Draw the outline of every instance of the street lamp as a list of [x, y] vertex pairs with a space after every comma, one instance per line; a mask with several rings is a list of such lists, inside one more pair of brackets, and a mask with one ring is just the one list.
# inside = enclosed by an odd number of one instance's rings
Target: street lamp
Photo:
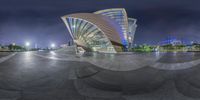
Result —
[[31, 43], [27, 42], [25, 44], [27, 50], [29, 51], [29, 48], [30, 44]]
[[55, 48], [56, 45], [53, 43], [51, 44], [51, 48]]
[[49, 46], [51, 46], [51, 50], [54, 50], [56, 48], [56, 44], [53, 43]]
[[25, 43], [26, 47], [30, 46], [30, 44], [31, 43], [27, 42]]

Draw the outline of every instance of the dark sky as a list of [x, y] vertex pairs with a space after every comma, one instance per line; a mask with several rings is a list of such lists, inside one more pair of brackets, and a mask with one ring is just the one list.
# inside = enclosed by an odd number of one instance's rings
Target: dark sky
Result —
[[179, 39], [184, 39], [190, 41], [200, 41], [200, 0], [0, 0], [0, 44], [6, 44], [12, 42], [23, 45], [25, 41], [29, 41], [33, 44], [37, 43], [41, 47], [47, 47], [50, 43], [54, 43], [59, 44], [65, 43], [70, 40], [68, 32], [64, 24], [60, 18], [61, 16], [72, 13], [85, 12], [92, 12], [103, 9], [112, 8], [125, 8], [127, 11], [129, 17], [136, 18], [138, 26], [135, 37], [135, 43], [140, 43], [154, 44], [165, 39], [169, 36], [173, 36]]

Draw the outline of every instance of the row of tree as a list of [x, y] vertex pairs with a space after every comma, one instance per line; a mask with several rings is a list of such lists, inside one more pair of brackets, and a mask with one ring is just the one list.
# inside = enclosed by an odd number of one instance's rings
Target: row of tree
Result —
[[155, 46], [145, 45], [140, 45], [131, 49], [133, 50], [131, 51], [140, 52], [150, 52], [154, 51], [156, 47]]
[[26, 50], [26, 48], [16, 45], [9, 44], [11, 45], [8, 45], [9, 50], [14, 51], [21, 51]]
[[23, 47], [22, 46], [10, 44], [11, 45], [8, 45], [4, 46], [0, 45], [0, 50], [7, 51], [25, 51], [27, 49]]
[[200, 51], [200, 44], [185, 45], [175, 45], [169, 44], [161, 46], [155, 46], [149, 45], [143, 44], [145, 45], [140, 45], [133, 48], [132, 47], [132, 51], [141, 52], [145, 52], [160, 51]]

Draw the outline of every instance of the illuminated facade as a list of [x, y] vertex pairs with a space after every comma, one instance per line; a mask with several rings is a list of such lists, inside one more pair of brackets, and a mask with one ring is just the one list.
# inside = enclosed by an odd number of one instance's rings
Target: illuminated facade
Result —
[[79, 13], [67, 15], [62, 17], [62, 18], [68, 29], [70, 34], [77, 46], [78, 47], [82, 47], [84, 50], [89, 51], [96, 51], [100, 52], [113, 53], [125, 51], [128, 47], [131, 47], [134, 37], [135, 31], [137, 26], [136, 23], [136, 19], [128, 18], [125, 9], [121, 8], [116, 8], [114, 9], [110, 9], [102, 10], [92, 13]]
[[128, 43], [129, 48], [133, 47], [133, 43], [136, 30], [137, 27], [137, 23], [136, 25], [137, 20], [132, 18], [128, 18], [128, 41], [129, 45]]

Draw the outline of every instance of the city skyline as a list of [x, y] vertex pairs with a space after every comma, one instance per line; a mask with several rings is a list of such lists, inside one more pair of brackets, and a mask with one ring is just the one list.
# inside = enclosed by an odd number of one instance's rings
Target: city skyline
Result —
[[165, 39], [169, 36], [172, 35], [178, 38], [186, 38], [190, 41], [199, 41], [200, 35], [198, 27], [200, 24], [199, 14], [200, 10], [198, 7], [198, 2], [194, 3], [193, 1], [180, 0], [176, 0], [172, 2], [165, 0], [156, 0], [152, 1], [144, 0], [138, 1], [134, 0], [130, 1], [118, 0], [120, 1], [112, 0], [108, 1], [86, 0], [88, 1], [72, 0], [61, 0], [63, 1], [46, 0], [42, 1], [38, 0], [20, 0], [16, 1], [12, 0], [0, 0], [0, 44], [4, 44], [15, 43], [23, 46], [25, 42], [28, 41], [32, 44], [38, 44], [38, 47], [47, 47], [54, 43], [58, 45], [66, 43], [71, 39], [60, 17], [63, 15], [73, 13], [89, 12], [90, 13], [98, 10], [110, 8], [124, 8], [127, 10], [128, 16], [135, 18], [139, 21], [137, 21], [138, 27], [135, 36], [134, 44], [141, 44], [145, 43], [150, 44], [155, 44]]

